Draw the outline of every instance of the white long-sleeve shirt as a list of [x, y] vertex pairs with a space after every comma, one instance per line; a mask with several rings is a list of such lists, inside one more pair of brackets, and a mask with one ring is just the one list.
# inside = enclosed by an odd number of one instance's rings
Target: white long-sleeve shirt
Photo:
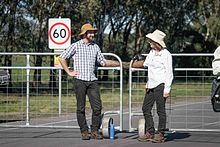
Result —
[[144, 63], [144, 67], [148, 67], [148, 81], [146, 87], [148, 87], [150, 89], [157, 87], [158, 85], [163, 83], [165, 84], [164, 93], [169, 93], [171, 89], [171, 86], [173, 78], [173, 72], [172, 61], [172, 57], [170, 53], [167, 49], [163, 49], [158, 53], [156, 55], [156, 51], [152, 49], [146, 58]]

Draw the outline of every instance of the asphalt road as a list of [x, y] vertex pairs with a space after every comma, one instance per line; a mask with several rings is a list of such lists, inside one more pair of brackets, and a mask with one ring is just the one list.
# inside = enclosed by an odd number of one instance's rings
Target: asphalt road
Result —
[[[137, 132], [128, 132], [128, 113], [124, 112], [125, 114], [123, 118], [124, 126], [123, 132], [117, 132], [115, 140], [103, 139], [105, 140], [91, 140], [85, 141], [81, 140], [81, 135], [78, 129], [68, 128], [64, 129], [52, 128], [6, 128], [4, 127], [0, 128], [0, 147], [66, 147], [117, 147], [145, 147], [149, 146], [154, 147], [154, 146], [173, 147], [219, 147], [220, 143], [220, 131], [218, 131], [220, 128], [220, 113], [213, 112], [210, 105], [210, 102], [207, 100], [194, 103], [189, 103], [178, 105], [173, 106], [168, 109], [167, 114], [169, 115], [168, 122], [168, 128], [182, 128], [182, 131], [168, 132], [166, 134], [166, 142], [162, 143], [140, 142], [137, 140], [138, 134]], [[184, 128], [201, 130], [198, 132], [192, 131], [188, 131], [184, 130]], [[138, 118], [134, 118], [133, 125], [137, 127]], [[65, 122], [63, 118], [59, 118], [61, 123]], [[114, 119], [114, 123], [118, 121], [117, 119]], [[206, 130], [217, 130], [215, 131], [208, 131]], [[73, 124], [72, 122], [69, 123]]]
[[208, 147], [219, 147], [220, 143], [220, 132], [176, 132], [174, 133], [168, 132], [166, 136], [166, 142], [164, 143], [138, 142], [137, 137], [137, 132], [131, 132], [133, 133], [125, 132], [121, 132], [116, 134], [115, 140], [103, 139], [105, 140], [91, 140], [85, 141], [81, 140], [80, 134], [78, 129], [56, 129], [34, 128], [0, 128], [0, 146], [3, 147], [62, 147], [109, 147], [145, 147], [149, 146], [154, 147], [160, 146], [167, 147]]

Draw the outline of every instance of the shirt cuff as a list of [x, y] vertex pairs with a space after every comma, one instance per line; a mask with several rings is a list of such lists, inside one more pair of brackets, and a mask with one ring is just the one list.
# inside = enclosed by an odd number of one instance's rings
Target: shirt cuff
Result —
[[104, 60], [100, 62], [101, 66], [103, 66], [103, 68], [106, 64], [106, 60]]
[[171, 88], [169, 87], [165, 87], [164, 89], [164, 93], [170, 93]]

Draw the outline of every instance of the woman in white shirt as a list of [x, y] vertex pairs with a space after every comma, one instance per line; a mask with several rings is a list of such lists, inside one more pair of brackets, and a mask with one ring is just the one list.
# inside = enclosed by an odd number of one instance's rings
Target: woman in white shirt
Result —
[[[150, 33], [146, 35], [149, 45], [150, 43], [151, 50], [144, 62], [138, 61], [133, 63], [133, 67], [147, 67], [148, 69], [148, 80], [146, 86], [146, 93], [143, 104], [142, 109], [145, 121], [146, 129], [146, 133], [144, 137], [138, 138], [139, 142], [140, 141], [165, 142], [164, 134], [164, 130], [166, 129], [166, 112], [165, 108], [166, 98], [169, 97], [170, 93], [173, 76], [172, 57], [170, 53], [166, 48], [166, 46], [164, 42], [164, 38], [166, 34], [159, 30], [156, 30], [152, 33]], [[156, 133], [155, 130], [154, 123], [151, 111], [153, 107], [154, 103], [155, 102], [156, 102], [157, 112], [157, 113], [159, 117], [158, 130]]]
[[215, 50], [214, 55], [214, 59], [212, 63], [213, 73], [213, 75], [215, 75], [219, 76], [220, 74], [220, 46], [217, 46], [219, 47]]

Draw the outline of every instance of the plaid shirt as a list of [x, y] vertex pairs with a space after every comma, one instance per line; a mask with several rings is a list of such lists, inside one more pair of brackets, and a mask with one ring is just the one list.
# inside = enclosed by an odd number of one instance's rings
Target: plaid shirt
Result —
[[97, 69], [97, 63], [101, 64], [103, 67], [106, 61], [100, 50], [99, 46], [93, 42], [89, 43], [90, 44], [85, 44], [82, 39], [78, 41], [69, 46], [66, 50], [61, 53], [60, 57], [66, 59], [68, 59], [73, 58], [74, 62], [74, 70], [79, 71], [80, 73], [80, 75], [75, 77], [75, 78], [86, 81], [92, 81], [97, 80], [97, 78], [95, 74], [95, 72]]

